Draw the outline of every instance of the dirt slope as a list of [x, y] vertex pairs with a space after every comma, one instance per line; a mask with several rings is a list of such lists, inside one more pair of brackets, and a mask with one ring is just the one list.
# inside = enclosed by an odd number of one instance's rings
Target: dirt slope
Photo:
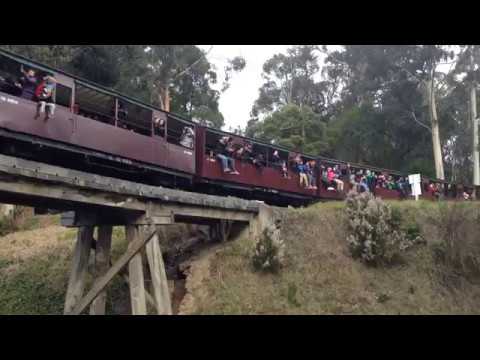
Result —
[[345, 231], [342, 220], [342, 203], [332, 204], [319, 204], [307, 209], [291, 210], [287, 216], [283, 236], [287, 245], [288, 264], [279, 275], [265, 275], [254, 272], [251, 266], [251, 250], [253, 246], [251, 240], [245, 237], [206, 257], [201, 258], [196, 266], [192, 266], [192, 277], [187, 279], [188, 296], [185, 301], [184, 312], [192, 314], [476, 314], [480, 313], [480, 287], [453, 273], [447, 272], [434, 260], [433, 244], [438, 241], [438, 235], [428, 216], [435, 216], [436, 204], [400, 204], [403, 212], [413, 215], [418, 221], [427, 244], [416, 246], [404, 255], [402, 263], [388, 268], [371, 268], [351, 258], [345, 240]]

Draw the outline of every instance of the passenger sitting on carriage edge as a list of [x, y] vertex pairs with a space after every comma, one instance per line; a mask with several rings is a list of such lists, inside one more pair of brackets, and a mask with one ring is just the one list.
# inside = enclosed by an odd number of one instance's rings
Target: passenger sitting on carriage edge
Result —
[[373, 193], [375, 188], [376, 182], [375, 172], [368, 170], [366, 172], [366, 180], [369, 190]]
[[307, 176], [309, 181], [309, 189], [317, 189], [316, 182], [315, 172], [316, 168], [316, 164], [315, 160], [311, 160], [306, 163], [307, 169], [306, 167], [307, 172]]
[[398, 185], [398, 189], [400, 193], [400, 197], [402, 198], [406, 198], [408, 194], [408, 190], [407, 187], [408, 185], [404, 177], [400, 177], [397, 183]]
[[257, 168], [258, 169], [263, 169], [261, 168], [265, 167], [266, 163], [264, 155], [261, 153], [259, 153], [255, 155], [254, 156], [252, 161], [253, 163]]
[[335, 166], [333, 171], [335, 175], [334, 180], [337, 185], [337, 189], [340, 191], [343, 191], [344, 189], [344, 183], [340, 178], [341, 175], [338, 166]]
[[276, 167], [280, 168], [282, 172], [282, 176], [285, 178], [288, 178], [288, 171], [286, 161], [282, 160], [279, 155], [278, 150], [275, 150], [273, 154], [273, 163], [274, 163]]
[[21, 68], [21, 72], [25, 75], [20, 78], [20, 82], [22, 90], [21, 97], [28, 100], [34, 100], [35, 98], [35, 93], [37, 86], [38, 80], [36, 76], [35, 71], [32, 69], [27, 70], [29, 71], [25, 71], [22, 64]]
[[46, 116], [45, 121], [54, 116], [55, 105], [56, 99], [56, 86], [57, 80], [52, 76], [46, 76], [41, 84], [36, 88], [35, 95], [38, 101], [37, 112], [35, 118], [39, 118], [40, 114], [45, 112], [45, 108], [47, 107]]
[[221, 138], [217, 143], [216, 152], [216, 157], [221, 161], [222, 167], [224, 173], [229, 173], [233, 175], [239, 175], [235, 168], [234, 160], [231, 156], [233, 151], [232, 144], [233, 138], [226, 136]]
[[328, 186], [327, 190], [333, 190], [335, 189], [331, 186], [334, 184], [336, 184], [338, 191], [338, 184], [335, 180], [336, 175], [335, 174], [335, 173], [331, 167], [328, 167], [327, 170], [327, 178]]
[[297, 169], [299, 173], [299, 177], [300, 183], [299, 182], [300, 187], [308, 188], [309, 184], [307, 174], [307, 168], [302, 159], [297, 165]]

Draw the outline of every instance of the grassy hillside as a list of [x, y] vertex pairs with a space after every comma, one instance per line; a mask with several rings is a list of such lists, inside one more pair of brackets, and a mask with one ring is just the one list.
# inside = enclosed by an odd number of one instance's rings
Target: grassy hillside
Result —
[[[418, 224], [426, 244], [417, 245], [402, 255], [402, 259], [394, 265], [374, 268], [352, 259], [348, 250], [341, 203], [318, 204], [309, 208], [289, 211], [282, 234], [287, 246], [287, 266], [277, 275], [253, 272], [251, 262], [252, 243], [250, 239], [244, 238], [230, 244], [209, 258], [209, 266], [202, 266], [208, 273], [201, 276], [202, 286], [196, 285], [190, 292], [195, 301], [186, 312], [201, 314], [476, 314], [480, 313], [480, 287], [475, 278], [467, 278], [459, 271], [440, 260], [442, 237], [437, 223], [443, 210], [436, 204], [428, 202], [399, 202], [391, 204], [402, 212], [405, 222]], [[479, 213], [479, 206], [469, 205], [469, 211]], [[480, 234], [478, 225], [473, 231], [475, 239]], [[475, 226], [475, 217], [470, 225]], [[476, 252], [479, 244], [474, 244]]]
[[[76, 233], [76, 229], [69, 229], [59, 226], [60, 220], [59, 216], [38, 216], [26, 221], [21, 231], [16, 231], [0, 238], [0, 315], [13, 314], [62, 314]], [[122, 278], [116, 277], [109, 288], [109, 294], [107, 302], [107, 314], [128, 314], [130, 310], [128, 286]], [[125, 250], [127, 245], [123, 228], [114, 228], [112, 247], [112, 256], [115, 261]], [[180, 235], [185, 229], [180, 226], [171, 226], [168, 232], [169, 241], [163, 245], [163, 250], [173, 246]], [[92, 283], [92, 277], [88, 274], [87, 287]]]
[[[469, 204], [463, 213], [453, 214], [432, 202], [396, 202], [391, 204], [402, 212], [405, 227], [418, 224], [426, 244], [418, 244], [403, 254], [401, 259], [391, 266], [372, 267], [352, 258], [347, 247], [343, 213], [343, 203], [318, 204], [305, 209], [289, 210], [282, 231], [286, 245], [287, 265], [277, 274], [264, 274], [253, 271], [251, 259], [254, 245], [251, 239], [244, 237], [225, 245], [221, 244], [207, 251], [192, 265], [187, 283], [188, 292], [179, 312], [187, 314], [480, 314], [480, 266], [475, 262], [480, 256], [480, 205]], [[62, 314], [63, 304], [75, 235], [75, 230], [60, 227], [56, 217], [40, 217], [28, 224], [28, 230], [16, 232], [0, 238], [0, 314]], [[107, 312], [111, 314], [126, 314], [129, 308], [128, 286], [118, 277], [109, 289]], [[448, 261], [443, 228], [455, 229], [453, 239], [462, 246], [448, 251], [474, 254], [458, 264]], [[116, 259], [126, 246], [123, 229], [115, 228], [112, 254]], [[182, 229], [172, 227], [169, 234], [170, 242], [163, 247], [173, 246]], [[454, 222], [463, 217], [470, 218], [457, 229]]]

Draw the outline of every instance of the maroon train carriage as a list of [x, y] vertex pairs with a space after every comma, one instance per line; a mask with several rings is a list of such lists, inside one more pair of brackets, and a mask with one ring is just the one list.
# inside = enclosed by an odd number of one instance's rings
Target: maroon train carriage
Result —
[[[212, 193], [242, 196], [279, 204], [301, 204], [321, 199], [343, 199], [350, 186], [349, 181], [345, 181], [345, 192], [333, 191], [322, 183], [320, 167], [315, 170], [317, 190], [300, 188], [298, 174], [289, 167], [288, 178], [284, 178], [279, 168], [272, 161], [273, 152], [277, 150], [282, 159], [288, 161], [295, 153], [288, 149], [202, 126], [134, 99], [58, 70], [40, 64], [0, 49], [0, 152], [91, 172], [157, 185], [162, 185]], [[39, 78], [49, 74], [58, 79], [55, 116], [46, 121], [42, 117], [35, 120], [36, 102], [21, 98], [21, 90], [14, 83], [20, 75], [20, 63], [35, 70]], [[265, 166], [259, 168], [248, 161], [235, 160], [239, 175], [223, 174], [220, 163], [211, 156], [217, 142], [223, 136], [232, 136], [239, 147], [249, 141], [253, 146], [254, 153], [263, 154]], [[305, 160], [317, 160], [317, 165], [330, 166], [347, 164], [337, 160], [298, 154]], [[401, 176], [398, 172], [351, 163], [353, 169], [361, 169]], [[443, 182], [446, 196], [460, 197], [462, 193], [457, 186]], [[399, 191], [378, 188], [374, 192], [384, 198], [398, 199]], [[434, 198], [428, 183], [440, 183], [440, 181], [425, 179], [424, 198]], [[184, 141], [189, 128], [193, 137], [190, 144]]]
[[[279, 165], [273, 162], [273, 154], [276, 149], [281, 159], [288, 162], [289, 153], [288, 149], [270, 145], [260, 141], [228, 133], [215, 129], [203, 127], [198, 127], [196, 136], [197, 146], [197, 169], [198, 181], [204, 185], [210, 184], [223, 187], [228, 193], [237, 192], [252, 198], [277, 198], [278, 202], [282, 198], [291, 201], [309, 202], [319, 197], [316, 190], [299, 187], [299, 175], [288, 167], [288, 178], [284, 177]], [[216, 159], [214, 150], [219, 140], [225, 136], [232, 136], [234, 145], [242, 147], [247, 143], [252, 144], [254, 155], [263, 155], [264, 165], [258, 167], [248, 160], [235, 159], [235, 167], [240, 174], [236, 175], [223, 173], [220, 163]], [[305, 160], [316, 160], [311, 156], [301, 154]]]
[[[184, 184], [191, 183], [196, 172], [195, 161], [195, 149], [183, 146], [179, 143], [182, 131], [186, 127], [195, 128], [195, 124], [115, 92], [4, 51], [0, 51], [0, 131], [2, 152], [95, 172], [163, 185], [175, 185], [184, 178]], [[54, 75], [57, 80], [57, 90], [55, 116], [47, 121], [42, 117], [35, 119], [36, 102], [22, 98], [13, 83], [20, 74], [20, 63], [35, 70], [39, 78], [48, 75]], [[163, 126], [154, 126], [156, 118], [162, 120]]]

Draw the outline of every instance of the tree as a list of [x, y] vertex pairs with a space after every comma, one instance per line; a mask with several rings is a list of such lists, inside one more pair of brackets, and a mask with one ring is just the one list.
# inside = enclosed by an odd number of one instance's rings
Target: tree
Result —
[[251, 127], [247, 135], [255, 137], [271, 143], [280, 145], [292, 148], [298, 151], [306, 152], [314, 155], [318, 155], [326, 150], [325, 129], [325, 124], [321, 116], [317, 114], [310, 108], [306, 106], [301, 107], [294, 104], [289, 104], [274, 112], [269, 115], [262, 121]]
[[[392, 120], [387, 119], [381, 120], [389, 123], [389, 128], [378, 126], [389, 139], [390, 146], [405, 154], [416, 154], [423, 145], [410, 141], [418, 138], [417, 129], [411, 127], [412, 120], [418, 126], [422, 127], [423, 131], [428, 130], [431, 135], [432, 146], [436, 177], [444, 179], [443, 160], [437, 104], [437, 88], [436, 79], [442, 75], [436, 71], [438, 63], [442, 60], [447, 59], [453, 55], [441, 46], [395, 45], [379, 45], [369, 46], [355, 45], [343, 47], [343, 51], [336, 51], [329, 54], [326, 61], [341, 80], [341, 107], [343, 111], [357, 107], [361, 108], [365, 106], [375, 109], [374, 113], [388, 114], [392, 115]], [[407, 142], [398, 135], [408, 135]], [[407, 116], [409, 122], [405, 121]]]
[[298, 106], [307, 106], [319, 113], [321, 112], [325, 103], [324, 94], [325, 83], [315, 81], [315, 75], [319, 74], [320, 68], [318, 62], [318, 46], [310, 45], [295, 46], [287, 50], [287, 54], [277, 54], [265, 62], [262, 75], [265, 81], [259, 91], [259, 96], [254, 105], [252, 110], [252, 114], [255, 118], [260, 114], [267, 114], [288, 104], [294, 104]]

